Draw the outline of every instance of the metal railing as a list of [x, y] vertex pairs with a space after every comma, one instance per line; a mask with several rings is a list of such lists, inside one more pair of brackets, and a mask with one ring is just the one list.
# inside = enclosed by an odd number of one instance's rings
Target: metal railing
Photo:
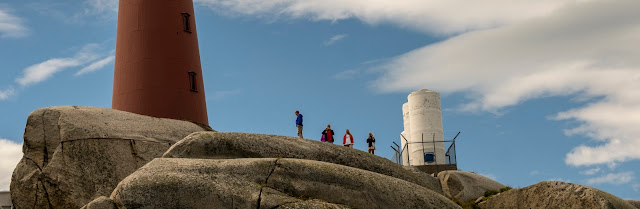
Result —
[[[405, 145], [402, 147], [395, 142], [394, 141], [391, 147], [394, 151], [393, 160], [398, 164], [403, 165], [403, 158], [402, 154], [405, 153], [407, 154], [407, 159], [409, 159], [410, 150], [409, 149], [409, 144], [422, 144], [424, 149], [424, 144], [433, 144], [433, 148], [434, 158], [435, 165], [437, 165], [437, 157], [435, 147], [435, 143], [444, 143], [450, 145], [446, 151], [445, 156], [445, 165], [457, 165], [456, 145], [455, 144], [457, 138], [461, 132], [458, 132], [451, 140], [435, 141], [435, 134], [432, 134], [432, 140], [424, 142], [424, 135], [423, 133], [421, 142], [409, 142], [404, 135], [400, 134], [401, 138], [405, 141]], [[410, 160], [409, 162], [410, 166], [411, 164]]]

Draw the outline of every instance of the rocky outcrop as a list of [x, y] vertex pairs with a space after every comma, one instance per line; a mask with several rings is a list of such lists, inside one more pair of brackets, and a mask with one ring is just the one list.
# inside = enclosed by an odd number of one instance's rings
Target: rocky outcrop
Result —
[[173, 144], [191, 133], [211, 129], [190, 122], [168, 119], [155, 118], [111, 109], [90, 107], [62, 106], [39, 109], [31, 113], [27, 120], [24, 137], [23, 158], [14, 171], [11, 184], [12, 200], [16, 208], [79, 208], [97, 197], [109, 195], [121, 180], [154, 158], [159, 157]]
[[118, 209], [113, 201], [107, 197], [103, 196], [97, 198], [81, 208], [82, 209]]
[[432, 175], [427, 173], [423, 172], [416, 168], [411, 166], [403, 166], [403, 168], [412, 172], [417, 175], [428, 183], [428, 186], [425, 186], [435, 192], [440, 194], [445, 195], [442, 189], [442, 186], [440, 180]]
[[197, 159], [157, 158], [120, 182], [112, 194], [111, 198], [119, 208], [271, 208], [461, 208], [445, 197], [418, 185], [392, 177], [360, 169], [324, 162], [297, 159], [259, 158], [231, 159]]
[[279, 205], [277, 208], [280, 209], [350, 209], [350, 207], [343, 205], [334, 204], [325, 202], [326, 201], [318, 200], [309, 200], [305, 201], [301, 201]]
[[432, 178], [425, 178], [403, 168], [387, 159], [358, 150], [321, 142], [291, 137], [272, 135], [240, 133], [202, 132], [198, 132], [188, 136], [174, 145], [162, 157], [171, 158], [225, 159], [244, 158], [288, 158], [305, 159], [333, 163], [366, 170], [394, 177], [415, 183], [441, 193], [441, 189], [439, 183]]
[[569, 183], [550, 181], [546, 181], [520, 189], [513, 189], [492, 197], [479, 205], [483, 208], [492, 209], [512, 208], [517, 209], [542, 208], [582, 209], [587, 208], [614, 209], [635, 209], [635, 207], [628, 202], [603, 191], [591, 187]]
[[[178, 120], [154, 118], [110, 109], [86, 107], [65, 106], [40, 109], [30, 115], [25, 129], [24, 156], [14, 171], [11, 184], [12, 200], [17, 208], [75, 208], [96, 209], [137, 208], [279, 208], [313, 209], [320, 208], [461, 208], [445, 196], [465, 202], [475, 200], [489, 190], [500, 190], [504, 185], [474, 173], [459, 171], [447, 171], [439, 173], [437, 178], [410, 168], [406, 169], [386, 159], [357, 150], [320, 142], [284, 136], [236, 133], [218, 133], [205, 126]], [[499, 208], [637, 208], [638, 201], [624, 200], [594, 188], [562, 182], [543, 182], [529, 187], [502, 192], [480, 203], [481, 207], [490, 209]]]
[[504, 185], [484, 176], [469, 172], [461, 171], [444, 171], [437, 174], [437, 176], [441, 183], [443, 192], [446, 196], [454, 198], [464, 202], [468, 202], [474, 200], [484, 195], [485, 191], [490, 190], [499, 190], [505, 187]]

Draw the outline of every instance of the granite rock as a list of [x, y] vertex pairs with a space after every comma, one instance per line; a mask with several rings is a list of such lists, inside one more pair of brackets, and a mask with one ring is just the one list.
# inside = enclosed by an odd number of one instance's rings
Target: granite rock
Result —
[[24, 135], [23, 158], [14, 170], [11, 183], [11, 194], [14, 205], [18, 208], [79, 208], [97, 197], [109, 195], [121, 180], [154, 158], [159, 157], [172, 145], [191, 133], [212, 129], [191, 122], [150, 117], [111, 109], [91, 107], [61, 106], [35, 110], [28, 117]]
[[632, 200], [626, 200], [626, 201], [638, 209], [640, 209], [640, 201]]
[[495, 190], [497, 191], [506, 186], [489, 178], [483, 176], [475, 173], [462, 171], [441, 171], [437, 176], [441, 183], [443, 192], [445, 196], [457, 199], [463, 202], [467, 202], [475, 200], [484, 195], [485, 191], [490, 190]]
[[430, 190], [409, 182], [388, 176], [360, 169], [330, 163], [308, 160], [282, 158], [202, 159], [156, 158], [123, 180], [112, 193], [111, 198], [119, 208], [243, 208], [405, 208], [461, 208], [445, 197]]
[[481, 208], [492, 209], [512, 208], [517, 209], [543, 208], [556, 209], [581, 209], [588, 208], [611, 209], [637, 209], [633, 205], [626, 201], [603, 191], [590, 187], [576, 184], [552, 181], [544, 181], [533, 185], [519, 189], [512, 189], [490, 198], [486, 201], [479, 204]]
[[291, 158], [312, 160], [333, 163], [366, 170], [402, 179], [423, 186], [439, 193], [442, 191], [439, 184], [433, 177], [428, 178], [407, 170], [387, 159], [358, 150], [328, 143], [294, 137], [272, 135], [241, 133], [203, 132], [197, 132], [188, 136], [171, 147], [162, 157], [169, 158], [223, 159], [246, 158]]

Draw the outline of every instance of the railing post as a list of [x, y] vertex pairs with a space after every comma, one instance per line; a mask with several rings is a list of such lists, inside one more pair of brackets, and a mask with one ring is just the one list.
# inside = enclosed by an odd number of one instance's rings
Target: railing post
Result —
[[407, 153], [408, 165], [408, 166], [412, 165], [409, 163], [411, 162], [410, 159], [409, 151], [410, 153], [409, 147], [409, 143], [407, 139], [401, 134], [400, 133], [401, 137], [405, 140], [405, 147], [403, 147], [403, 152], [406, 146]]
[[[438, 168], [437, 157], [435, 145], [435, 133], [433, 133], [432, 142], [434, 159], [436, 170], [437, 172]], [[435, 173], [437, 173], [436, 171]]]

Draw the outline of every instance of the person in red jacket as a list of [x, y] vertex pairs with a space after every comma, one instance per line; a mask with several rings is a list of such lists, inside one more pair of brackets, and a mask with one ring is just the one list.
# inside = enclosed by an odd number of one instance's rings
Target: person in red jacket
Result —
[[332, 143], [334, 143], [334, 139], [333, 134], [334, 136], [334, 131], [332, 130], [330, 125], [328, 124], [326, 128], [322, 133], [323, 136], [325, 140], [325, 142]]
[[353, 148], [354, 140], [354, 139], [349, 130], [350, 129], [346, 129], [346, 133], [343, 138], [343, 146]]

